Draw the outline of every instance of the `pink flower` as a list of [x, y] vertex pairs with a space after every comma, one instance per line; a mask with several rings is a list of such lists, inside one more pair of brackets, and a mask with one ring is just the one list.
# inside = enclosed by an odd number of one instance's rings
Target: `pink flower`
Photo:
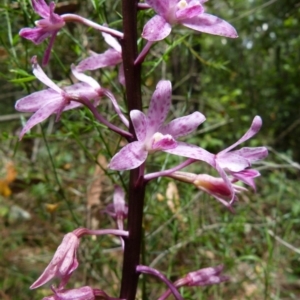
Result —
[[175, 141], [176, 138], [187, 135], [196, 129], [206, 118], [199, 112], [195, 112], [192, 114], [184, 117], [178, 118], [165, 125], [163, 125], [168, 113], [171, 103], [171, 81], [161, 80], [157, 85], [154, 93], [151, 99], [147, 115], [138, 110], [133, 110], [129, 113], [136, 133], [137, 141], [130, 143], [121, 149], [111, 160], [109, 167], [114, 170], [127, 170], [136, 168], [142, 164], [146, 159], [149, 153], [152, 153], [156, 151], [167, 151], [169, 149], [175, 149], [182, 142]]
[[[175, 148], [166, 150], [166, 152], [177, 155], [179, 155], [207, 162], [209, 164], [217, 170], [231, 193], [231, 201], [229, 205], [233, 203], [235, 199], [235, 190], [232, 184], [232, 182], [239, 180], [245, 183], [255, 189], [255, 184], [253, 179], [261, 174], [258, 171], [250, 168], [253, 162], [263, 159], [268, 155], [268, 151], [266, 147], [245, 147], [238, 150], [230, 151], [235, 147], [253, 137], [260, 129], [262, 125], [262, 119], [258, 116], [256, 116], [247, 132], [234, 144], [215, 155], [201, 148], [194, 146], [181, 143]], [[234, 178], [230, 180], [226, 172]]]
[[78, 266], [78, 260], [77, 262], [76, 252], [79, 246], [79, 239], [77, 235], [73, 233], [67, 233], [64, 237], [62, 242], [56, 251], [51, 261], [39, 278], [31, 285], [30, 289], [34, 289], [39, 287], [43, 285], [55, 277], [61, 278], [61, 282], [58, 289], [62, 289], [65, 286], [73, 272]]
[[142, 37], [150, 41], [158, 41], [164, 39], [170, 34], [173, 25], [180, 24], [184, 25], [184, 26], [201, 32], [233, 38], [237, 37], [236, 30], [227, 22], [215, 16], [206, 13], [202, 4], [207, 1], [205, 0], [146, 0], [146, 3], [156, 11], [157, 15], [156, 15], [146, 23], [143, 30]]
[[56, 114], [58, 119], [62, 111], [64, 111], [76, 108], [82, 105], [78, 102], [72, 101], [72, 99], [77, 99], [81, 97], [95, 101], [95, 105], [98, 105], [100, 100], [101, 88], [99, 84], [92, 78], [83, 74], [73, 71], [74, 76], [83, 82], [74, 84], [63, 89], [59, 87], [46, 75], [37, 62], [36, 57], [32, 57], [32, 61], [33, 73], [39, 80], [49, 87], [49, 89], [35, 92], [17, 101], [15, 105], [15, 109], [22, 112], [32, 112], [34, 113], [28, 121], [22, 130], [19, 137], [21, 139], [24, 135], [27, 132], [34, 126], [48, 118], [51, 114]]
[[51, 37], [50, 41], [45, 53], [43, 60], [43, 65], [47, 64], [49, 60], [51, 49], [53, 45], [56, 36], [59, 30], [65, 25], [65, 21], [58, 15], [54, 13], [55, 6], [55, 2], [51, 2], [48, 6], [44, 0], [32, 0], [32, 5], [35, 12], [40, 15], [43, 19], [35, 22], [36, 26], [35, 28], [23, 28], [19, 33], [22, 37], [32, 41], [36, 44], [39, 44], [44, 41], [47, 37]]
[[230, 151], [235, 148], [235, 147], [251, 138], [258, 133], [262, 125], [262, 119], [258, 116], [256, 116], [247, 132], [235, 143], [227, 148], [218, 153], [215, 157], [215, 162], [216, 168], [219, 173], [223, 179], [231, 189], [233, 195], [232, 200], [234, 202], [234, 193], [229, 179], [226, 172], [230, 174], [236, 181], [239, 180], [250, 186], [255, 190], [255, 184], [253, 178], [260, 176], [260, 173], [256, 170], [250, 168], [253, 162], [266, 158], [268, 154], [268, 151], [266, 147], [245, 147], [238, 150]]

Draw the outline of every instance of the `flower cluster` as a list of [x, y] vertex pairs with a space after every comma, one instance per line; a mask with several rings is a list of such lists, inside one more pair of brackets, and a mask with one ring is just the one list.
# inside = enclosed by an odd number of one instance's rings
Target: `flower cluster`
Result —
[[[184, 277], [173, 283], [157, 270], [144, 266], [138, 265], [140, 251], [143, 202], [145, 187], [149, 180], [164, 176], [190, 184], [211, 195], [232, 211], [238, 194], [246, 190], [238, 181], [255, 189], [254, 179], [260, 175], [259, 171], [252, 167], [253, 163], [265, 158], [268, 152], [266, 147], [244, 147], [235, 151], [234, 149], [258, 133], [263, 123], [259, 116], [255, 116], [249, 129], [237, 142], [216, 154], [210, 152], [198, 145], [186, 143], [180, 139], [195, 131], [206, 119], [202, 113], [197, 111], [166, 123], [172, 100], [172, 83], [164, 78], [158, 82], [149, 103], [147, 113], [135, 108], [142, 107], [141, 102], [125, 114], [112, 92], [100, 86], [98, 82], [83, 72], [119, 65], [119, 82], [127, 91], [133, 82], [137, 65], [142, 63], [153, 43], [165, 39], [171, 32], [173, 26], [181, 25], [199, 32], [233, 38], [237, 37], [236, 30], [227, 22], [213, 15], [206, 13], [203, 0], [146, 0], [146, 3], [139, 3], [138, 8], [151, 9], [156, 13], [144, 26], [141, 37], [147, 40], [146, 46], [136, 58], [129, 61], [126, 55], [132, 47], [124, 51], [130, 32], [120, 32], [105, 25], [101, 25], [77, 15], [67, 14], [61, 16], [55, 13], [55, 5], [53, 1], [49, 5], [43, 0], [31, 0], [35, 12], [43, 18], [35, 23], [36, 28], [25, 28], [20, 31], [21, 36], [38, 44], [51, 37], [43, 61], [43, 65], [48, 63], [55, 38], [66, 22], [77, 22], [99, 31], [110, 48], [103, 53], [97, 54], [93, 52], [75, 66], [71, 66], [72, 73], [78, 82], [65, 87], [60, 87], [50, 79], [39, 65], [35, 56], [31, 60], [34, 76], [49, 88], [35, 92], [17, 101], [15, 107], [18, 111], [34, 113], [20, 132], [20, 139], [35, 126], [55, 114], [58, 121], [63, 111], [85, 106], [91, 111], [97, 121], [126, 139], [128, 143], [114, 154], [109, 164], [111, 170], [122, 171], [133, 170], [128, 189], [128, 205], [126, 201], [126, 192], [116, 184], [112, 203], [103, 211], [116, 220], [117, 229], [92, 230], [80, 228], [66, 234], [49, 264], [39, 278], [31, 285], [31, 289], [37, 288], [56, 278], [59, 282], [58, 287], [51, 286], [53, 295], [43, 298], [47, 300], [88, 299], [92, 300], [101, 297], [105, 299], [116, 299], [108, 296], [104, 291], [87, 286], [71, 289], [66, 288], [67, 283], [78, 266], [77, 253], [82, 235], [95, 235], [112, 234], [119, 237], [124, 251], [124, 267], [130, 265], [130, 270], [122, 272], [134, 281], [138, 280], [138, 274], [143, 273], [156, 276], [167, 285], [168, 289], [159, 299], [164, 300], [172, 293], [176, 299], [183, 299], [177, 289], [183, 286], [202, 286], [221, 283], [229, 278], [221, 274], [224, 266], [210, 267], [189, 273]], [[187, 158], [186, 161], [170, 169], [147, 174], [146, 162], [149, 155], [162, 152]], [[104, 96], [108, 97], [122, 124], [117, 126], [101, 115], [100, 99]], [[196, 174], [180, 170], [190, 164], [199, 164], [204, 162], [219, 174], [217, 178], [209, 174]], [[127, 221], [128, 231], [123, 230], [126, 226], [123, 221]], [[131, 287], [136, 289], [136, 281]], [[133, 21], [135, 18], [123, 18]], [[137, 197], [137, 201], [129, 201]], [[139, 211], [134, 207], [139, 205]], [[132, 100], [127, 99], [127, 104]], [[135, 255], [136, 259], [130, 259]]]

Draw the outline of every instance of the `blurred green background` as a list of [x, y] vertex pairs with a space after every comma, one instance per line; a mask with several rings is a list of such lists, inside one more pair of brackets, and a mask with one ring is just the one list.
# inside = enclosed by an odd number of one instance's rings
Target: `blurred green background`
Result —
[[[173, 104], [169, 119], [199, 110], [208, 118], [196, 132], [185, 140], [217, 153], [237, 140], [249, 127], [254, 116], [259, 114], [264, 120], [263, 128], [255, 138], [247, 142], [248, 146], [268, 146], [270, 153], [269, 157], [257, 166], [263, 176], [256, 179], [257, 192], [250, 191], [240, 195], [235, 215], [228, 212], [214, 199], [190, 186], [163, 178], [151, 183], [147, 190], [144, 223], [143, 263], [156, 267], [174, 281], [190, 271], [209, 266], [224, 264], [224, 273], [231, 277], [230, 281], [221, 285], [201, 288], [185, 288], [180, 291], [185, 299], [300, 299], [300, 243], [299, 238], [300, 218], [299, 180], [300, 160], [300, 34], [300, 2], [296, 0], [246, 0], [206, 1], [207, 12], [226, 20], [238, 30], [239, 38], [234, 40], [202, 34], [177, 26], [166, 40], [153, 46], [143, 66], [143, 96], [145, 109], [158, 81], [163, 78], [171, 80], [173, 87]], [[33, 12], [28, 0], [11, 1], [5, 0], [0, 5], [0, 199], [0, 299], [40, 299], [51, 291], [47, 286], [31, 292], [29, 287], [44, 269], [65, 234], [80, 226], [99, 228], [115, 227], [114, 221], [100, 212], [112, 200], [113, 184], [118, 183], [126, 187], [129, 175], [107, 171], [106, 166], [111, 157], [124, 142], [94, 121], [88, 110], [84, 109], [65, 112], [59, 122], [55, 122], [54, 116], [33, 129], [19, 143], [18, 134], [29, 115], [14, 111], [14, 102], [30, 93], [44, 88], [31, 73], [30, 58], [37, 54], [40, 63], [47, 43], [36, 46], [18, 36], [19, 29], [32, 26], [40, 17]], [[78, 287], [86, 284], [103, 289], [111, 296], [118, 297], [122, 262], [122, 256], [119, 240], [109, 237], [83, 238], [79, 253], [80, 266], [71, 279], [69, 287]], [[70, 65], [88, 56], [89, 49], [98, 53], [108, 48], [99, 32], [77, 24], [68, 24], [57, 37], [49, 65], [43, 70], [60, 86], [71, 84]], [[121, 1], [71, 0], [57, 2], [57, 13], [76, 13], [121, 30]], [[116, 67], [90, 73], [105, 87], [112, 91], [126, 113], [123, 99], [124, 92], [118, 83]], [[138, 299], [157, 299], [164, 291], [164, 286], [154, 278], [143, 277], [139, 288]], [[148, 173], [173, 166], [182, 159], [158, 153], [149, 158]], [[198, 163], [188, 170], [216, 174], [208, 166]], [[144, 11], [139, 14], [140, 30], [154, 12]], [[98, 110], [104, 112], [112, 110], [109, 102], [104, 98]], [[118, 119], [110, 114], [106, 117], [118, 125]], [[145, 42], [141, 39], [139, 45], [141, 49]]]

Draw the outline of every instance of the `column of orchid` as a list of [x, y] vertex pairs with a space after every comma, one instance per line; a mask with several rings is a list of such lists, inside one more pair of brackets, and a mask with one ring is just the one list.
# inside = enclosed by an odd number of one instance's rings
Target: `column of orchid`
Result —
[[[252, 162], [265, 158], [267, 154], [266, 147], [253, 147], [234, 150], [238, 145], [254, 136], [260, 129], [262, 122], [260, 117], [256, 116], [247, 132], [234, 144], [215, 155], [198, 146], [176, 140], [193, 132], [206, 118], [200, 111], [176, 119], [166, 124], [165, 123], [171, 104], [172, 86], [170, 81], [166, 78], [159, 81], [149, 103], [147, 112], [143, 112], [141, 89], [141, 66], [153, 44], [167, 37], [175, 25], [181, 25], [200, 32], [233, 38], [237, 37], [236, 31], [229, 23], [205, 12], [203, 4], [206, 0], [146, 0], [146, 4], [132, 0], [123, 0], [123, 32], [99, 24], [75, 14], [58, 15], [54, 12], [55, 6], [53, 1], [49, 5], [43, 0], [31, 0], [33, 10], [43, 18], [36, 22], [36, 28], [25, 28], [20, 31], [21, 36], [37, 44], [50, 37], [49, 43], [42, 61], [44, 66], [50, 61], [51, 48], [55, 46], [55, 37], [67, 22], [76, 22], [100, 31], [109, 47], [104, 53], [92, 55], [71, 68], [73, 75], [79, 80], [75, 84], [62, 88], [58, 87], [45, 73], [38, 63], [37, 56], [31, 59], [34, 76], [48, 87], [18, 100], [15, 108], [20, 111], [33, 113], [21, 132], [20, 139], [34, 126], [55, 114], [57, 122], [63, 111], [86, 106], [93, 114], [96, 120], [126, 139], [128, 143], [115, 154], [110, 161], [109, 168], [118, 171], [130, 170], [127, 196], [119, 186], [115, 187], [113, 204], [104, 210], [116, 219], [117, 229], [90, 230], [86, 228], [79, 228], [65, 235], [53, 258], [40, 277], [31, 285], [31, 289], [38, 288], [55, 278], [59, 278], [59, 284], [50, 286], [53, 294], [43, 299], [116, 299], [109, 296], [102, 289], [86, 286], [78, 288], [67, 287], [68, 281], [78, 266], [76, 254], [82, 236], [111, 234], [120, 237], [124, 251], [123, 270], [119, 299], [135, 300], [139, 274], [143, 273], [158, 277], [166, 286], [166, 292], [157, 299], [164, 300], [171, 294], [177, 299], [183, 299], [177, 288], [184, 286], [201, 286], [220, 283], [228, 279], [222, 273], [223, 266], [210, 267], [191, 272], [173, 283], [157, 270], [139, 264], [142, 235], [143, 205], [146, 185], [150, 181], [161, 176], [165, 176], [191, 184], [211, 195], [232, 211], [238, 194], [246, 189], [235, 183], [240, 181], [255, 189], [254, 178], [260, 175], [258, 171], [251, 168]], [[119, 65], [119, 82], [125, 87], [128, 115], [123, 114], [112, 91], [102, 88], [98, 82], [84, 73], [84, 71]], [[186, 160], [170, 169], [147, 174], [147, 156], [159, 151], [163, 151], [175, 155], [184, 156]], [[108, 97], [123, 126], [121, 127], [109, 122], [101, 113], [100, 101], [102, 97]], [[201, 162], [207, 163], [219, 173], [220, 177], [214, 177], [207, 174], [195, 174], [182, 171], [185, 166]], [[142, 33], [137, 33], [137, 15], [141, 9], [152, 9], [156, 14], [145, 25]], [[137, 41], [140, 34], [146, 41], [144, 49], [138, 54]], [[124, 227], [124, 219], [128, 221]]]

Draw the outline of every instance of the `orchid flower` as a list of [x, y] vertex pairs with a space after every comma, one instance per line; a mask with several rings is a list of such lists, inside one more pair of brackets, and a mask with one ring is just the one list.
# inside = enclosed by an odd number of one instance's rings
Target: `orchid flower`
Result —
[[83, 97], [89, 100], [94, 100], [94, 104], [95, 106], [99, 104], [101, 93], [101, 87], [94, 79], [85, 75], [81, 77], [77, 72], [73, 72], [74, 76], [84, 82], [77, 83], [63, 89], [57, 86], [44, 72], [37, 62], [36, 57], [32, 57], [33, 74], [42, 82], [50, 88], [48, 89], [36, 92], [35, 92], [17, 101], [15, 105], [15, 109], [22, 112], [34, 112], [34, 113], [23, 128], [19, 136], [20, 139], [34, 126], [43, 121], [53, 114], [57, 114], [57, 120], [60, 116], [61, 112], [82, 106], [82, 104], [71, 100]]
[[55, 38], [58, 32], [65, 24], [65, 22], [62, 17], [54, 13], [55, 7], [55, 3], [51, 2], [48, 6], [44, 0], [32, 0], [32, 5], [35, 12], [40, 15], [43, 19], [35, 22], [36, 26], [35, 28], [23, 28], [19, 33], [20, 36], [29, 40], [30, 40], [36, 44], [39, 44], [44, 41], [47, 37], [51, 37], [43, 59], [43, 65], [46, 65], [49, 61], [51, 49], [54, 43]]
[[30, 289], [34, 289], [39, 287], [43, 285], [55, 277], [61, 278], [61, 282], [59, 288], [63, 288], [65, 286], [74, 270], [78, 267], [78, 263], [76, 255], [77, 250], [79, 246], [79, 239], [77, 235], [72, 232], [65, 235], [61, 244], [57, 249], [51, 261], [39, 278], [31, 285]]
[[113, 37], [109, 34], [101, 32], [103, 37], [106, 42], [111, 48], [100, 54], [92, 53], [91, 56], [81, 61], [76, 67], [79, 72], [83, 72], [89, 70], [94, 70], [110, 66], [114, 66], [120, 63], [119, 70], [119, 82], [123, 85], [125, 85], [125, 81], [124, 72], [122, 61], [122, 51], [121, 46], [118, 42], [116, 38]]
[[224, 170], [226, 171], [236, 179], [242, 181], [248, 185], [255, 189], [255, 184], [253, 179], [261, 174], [258, 171], [253, 169], [249, 169], [253, 162], [263, 159], [268, 155], [268, 151], [266, 147], [245, 147], [238, 150], [230, 151], [235, 148], [235, 147], [251, 138], [258, 133], [262, 125], [262, 119], [257, 115], [253, 120], [251, 125], [247, 132], [235, 143], [227, 148], [218, 153], [215, 157], [216, 167], [223, 179], [227, 178], [226, 174], [224, 174]]
[[[189, 273], [184, 277], [174, 282], [174, 285], [177, 289], [183, 286], [205, 286], [222, 283], [223, 282], [229, 280], [229, 277], [221, 274], [223, 270], [223, 265], [219, 265], [215, 267], [209, 267], [205, 268], [195, 271]], [[158, 300], [166, 300], [171, 293], [171, 290], [167, 290]]]
[[184, 145], [183, 143], [179, 144], [176, 148], [167, 150], [166, 152], [177, 155], [179, 155], [207, 162], [217, 170], [231, 192], [231, 205], [234, 201], [235, 197], [235, 192], [231, 181], [225, 172], [227, 172], [233, 177], [235, 181], [239, 180], [255, 189], [255, 184], [253, 179], [261, 174], [258, 171], [250, 168], [253, 162], [263, 159], [268, 155], [268, 151], [266, 147], [245, 147], [238, 150], [230, 151], [235, 148], [235, 147], [251, 138], [258, 133], [262, 125], [262, 119], [258, 116], [256, 116], [247, 132], [234, 144], [215, 155], [204, 150], [205, 149]]
[[215, 157], [215, 165], [216, 169], [219, 173], [227, 185], [230, 189], [232, 194], [231, 205], [235, 200], [235, 195], [233, 186], [226, 172], [234, 178], [234, 182], [239, 180], [250, 186], [255, 190], [256, 189], [255, 185], [254, 178], [260, 176], [260, 173], [254, 169], [250, 169], [252, 163], [265, 158], [268, 154], [268, 151], [266, 147], [245, 147], [238, 150], [230, 151], [235, 148], [235, 147], [251, 138], [258, 133], [262, 125], [262, 120], [260, 116], [256, 116], [253, 120], [251, 125], [247, 132], [235, 143], [227, 148], [218, 153]]
[[180, 24], [184, 26], [195, 30], [201, 32], [233, 38], [237, 37], [236, 30], [227, 22], [215, 16], [206, 13], [203, 4], [207, 0], [146, 0], [146, 3], [154, 9], [157, 14], [146, 23], [143, 30], [142, 37], [151, 42], [162, 40], [168, 36], [171, 32], [173, 25]]
[[32, 284], [30, 288], [33, 289], [37, 288], [43, 285], [55, 277], [59, 277], [61, 280], [58, 290], [61, 291], [63, 290], [73, 272], [77, 269], [78, 265], [77, 256], [77, 251], [79, 246], [80, 238], [85, 235], [96, 235], [98, 236], [110, 234], [128, 237], [128, 231], [121, 230], [115, 229], [91, 230], [86, 228], [78, 228], [71, 232], [65, 235], [62, 242], [56, 251], [51, 261], [39, 278]]
[[131, 110], [130, 115], [137, 139], [137, 141], [130, 143], [121, 149], [111, 160], [109, 167], [114, 170], [127, 170], [136, 168], [142, 164], [146, 159], [149, 153], [152, 153], [156, 151], [166, 151], [169, 149], [175, 149], [180, 142], [178, 142], [174, 139], [188, 134], [195, 130], [206, 118], [199, 112], [195, 112], [192, 114], [184, 117], [178, 118], [165, 125], [163, 125], [168, 113], [171, 103], [171, 81], [161, 80], [157, 85], [150, 102], [147, 116], [139, 110]]

